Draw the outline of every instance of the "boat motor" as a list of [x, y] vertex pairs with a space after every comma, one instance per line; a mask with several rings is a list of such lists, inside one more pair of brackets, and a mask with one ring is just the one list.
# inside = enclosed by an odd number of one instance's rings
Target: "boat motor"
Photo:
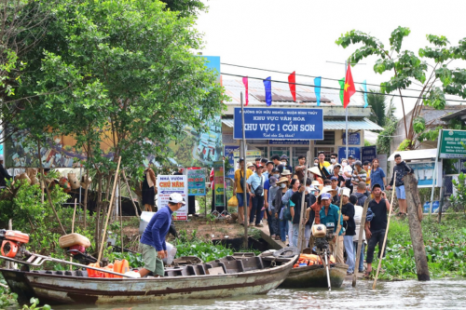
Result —
[[25, 252], [25, 246], [23, 246], [29, 242], [29, 235], [18, 231], [0, 229], [0, 233], [1, 253], [2, 256], [10, 258], [20, 257], [24, 256]]
[[326, 225], [322, 224], [313, 225], [312, 230], [312, 236], [314, 236], [315, 240], [316, 253], [319, 255], [323, 255], [325, 253], [329, 254], [329, 243], [334, 237], [334, 223], [329, 222]]

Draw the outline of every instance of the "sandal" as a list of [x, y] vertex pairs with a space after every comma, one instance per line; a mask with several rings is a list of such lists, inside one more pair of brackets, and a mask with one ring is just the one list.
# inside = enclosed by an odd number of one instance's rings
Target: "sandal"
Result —
[[363, 278], [365, 279], [369, 279], [371, 278], [371, 274], [372, 270], [368, 271], [367, 269], [364, 273]]

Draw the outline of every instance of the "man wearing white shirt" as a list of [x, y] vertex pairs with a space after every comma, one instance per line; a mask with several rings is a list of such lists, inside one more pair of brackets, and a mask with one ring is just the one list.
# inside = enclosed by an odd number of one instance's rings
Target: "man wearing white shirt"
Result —
[[[362, 216], [363, 211], [363, 207], [357, 204], [358, 199], [355, 195], [351, 195], [350, 198], [350, 202], [353, 203], [355, 212], [354, 218], [355, 226], [356, 226], [355, 233], [356, 233], [353, 237], [353, 245], [355, 261], [356, 261], [357, 250], [359, 238], [360, 227]], [[358, 269], [360, 273], [364, 272], [364, 263], [365, 237], [365, 231], [363, 231], [362, 244], [362, 250], [360, 254], [359, 268]]]

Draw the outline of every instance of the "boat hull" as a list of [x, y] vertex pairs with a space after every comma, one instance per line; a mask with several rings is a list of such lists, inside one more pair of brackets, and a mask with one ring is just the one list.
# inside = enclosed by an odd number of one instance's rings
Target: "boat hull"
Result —
[[0, 269], [12, 292], [18, 294], [20, 303], [28, 303], [31, 297], [39, 298], [41, 303], [54, 304], [105, 304], [127, 302], [150, 302], [173, 299], [204, 299], [228, 297], [255, 294], [265, 294], [280, 285], [292, 269], [293, 261], [276, 267], [232, 274], [172, 277], [145, 279], [114, 279], [88, 278], [45, 274], [12, 270]]
[[[292, 269], [285, 280], [279, 287], [286, 288], [297, 288], [320, 287], [328, 287], [327, 277], [327, 273], [325, 268], [321, 265], [314, 265], [312, 266], [300, 267]], [[330, 268], [330, 276], [331, 284], [332, 288], [340, 288], [346, 276], [347, 271], [348, 267], [346, 264], [332, 264]]]

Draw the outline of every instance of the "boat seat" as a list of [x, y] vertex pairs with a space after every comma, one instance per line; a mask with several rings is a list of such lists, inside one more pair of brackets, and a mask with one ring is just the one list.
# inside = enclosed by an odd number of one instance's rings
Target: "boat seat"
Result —
[[187, 276], [196, 275], [196, 272], [193, 266], [189, 265], [187, 266], [186, 267], [182, 269], [182, 274], [183, 276]]
[[225, 273], [229, 274], [236, 273], [239, 271], [238, 268], [238, 261], [234, 260], [229, 260], [231, 261], [226, 261], [219, 264], [223, 264], [224, 269], [226, 269], [226, 271]]
[[263, 269], [265, 268], [261, 257], [260, 256], [256, 256], [255, 258], [257, 265], [259, 269]]
[[245, 270], [245, 268], [242, 261], [240, 260], [238, 260], [237, 262], [236, 260], [238, 272], [244, 272]]
[[87, 271], [77, 270], [76, 272], [76, 276], [79, 277], [88, 277], [88, 275]]
[[255, 270], [259, 269], [259, 268], [255, 259], [253, 258], [242, 258], [240, 261], [242, 262], [244, 267], [244, 271], [248, 271]]

